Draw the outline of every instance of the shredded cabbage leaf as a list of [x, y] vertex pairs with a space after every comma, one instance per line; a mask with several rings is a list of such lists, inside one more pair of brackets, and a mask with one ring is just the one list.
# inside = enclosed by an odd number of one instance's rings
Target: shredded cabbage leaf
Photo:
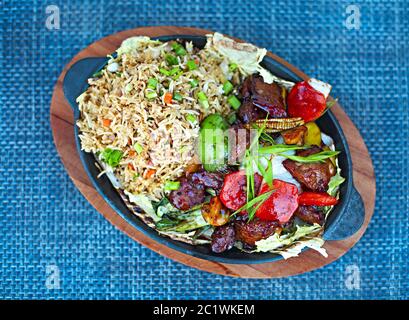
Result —
[[337, 173], [337, 174], [331, 178], [328, 185], [328, 189], [327, 193], [331, 195], [332, 196], [336, 196], [340, 185], [345, 181], [345, 178], [342, 177], [340, 173], [341, 173], [341, 170], [338, 166]]
[[325, 249], [321, 248], [325, 241], [321, 238], [316, 236], [308, 236], [314, 233], [319, 233], [322, 229], [321, 225], [316, 224], [312, 225], [297, 225], [295, 232], [282, 235], [276, 233], [266, 239], [263, 239], [256, 242], [256, 248], [255, 252], [273, 252], [282, 255], [286, 259], [296, 256], [301, 252], [303, 248], [308, 247], [317, 251], [326, 257], [326, 253]]
[[132, 37], [128, 38], [122, 42], [121, 46], [117, 49], [117, 52], [119, 56], [126, 53], [131, 53], [138, 50], [138, 49], [143, 48], [148, 44], [161, 44], [161, 42], [157, 40], [153, 40], [148, 37], [144, 36], [134, 36], [136, 37]]

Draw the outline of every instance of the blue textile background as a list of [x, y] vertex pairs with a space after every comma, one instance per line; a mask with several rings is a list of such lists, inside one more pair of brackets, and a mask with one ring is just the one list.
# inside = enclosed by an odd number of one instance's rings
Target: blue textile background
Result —
[[[1, 45], [0, 96], [1, 105], [0, 174], [1, 207], [0, 224], [0, 298], [74, 298], [189, 299], [353, 299], [409, 299], [409, 256], [408, 145], [409, 5], [407, 0], [291, 1], [216, 1], [190, 0], [94, 1], [86, 0], [10, 1], [0, 0]], [[132, 241], [106, 221], [79, 193], [64, 170], [53, 144], [49, 121], [49, 108], [53, 86], [62, 69], [77, 52], [101, 37], [126, 29], [151, 25], [170, 25], [193, 26], [215, 30], [250, 41], [279, 55], [309, 74], [334, 84], [333, 92], [362, 133], [373, 159], [377, 178], [377, 199], [374, 217], [365, 235], [353, 249], [335, 263], [310, 273], [285, 279], [255, 280], [237, 279], [208, 274], [171, 261]], [[47, 5], [57, 5], [60, 11], [60, 30], [50, 30], [45, 26]], [[348, 5], [358, 5], [361, 14], [359, 30], [345, 27]], [[360, 280], [357, 286], [350, 286], [348, 281], [351, 270], [359, 271]], [[46, 276], [57, 267], [60, 274], [59, 287]]]

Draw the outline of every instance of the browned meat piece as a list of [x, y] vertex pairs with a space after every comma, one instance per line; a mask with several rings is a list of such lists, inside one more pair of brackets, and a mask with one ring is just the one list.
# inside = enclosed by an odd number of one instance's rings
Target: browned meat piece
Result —
[[234, 223], [236, 234], [236, 239], [241, 241], [245, 244], [252, 246], [254, 246], [255, 242], [268, 237], [272, 235], [279, 226], [276, 221], [265, 221], [256, 218], [249, 222], [245, 220], [236, 220]]
[[266, 118], [268, 113], [270, 117], [277, 118], [287, 117], [284, 99], [282, 93], [282, 88], [275, 83], [269, 84], [265, 83], [262, 77], [257, 75], [252, 75], [245, 79], [241, 88], [241, 93], [243, 100], [243, 102], [238, 112], [238, 114], [244, 123], [254, 122], [254, 120]]
[[235, 240], [235, 230], [232, 224], [228, 224], [216, 228], [213, 233], [211, 239], [211, 248], [213, 252], [220, 253], [229, 250], [233, 247]]
[[[305, 188], [312, 191], [319, 192], [324, 192], [328, 189], [328, 184], [331, 178], [336, 172], [335, 168], [332, 162], [328, 159], [323, 163], [319, 162], [311, 163], [301, 163], [288, 159], [283, 161], [283, 165], [298, 182]], [[300, 156], [306, 156], [322, 151], [320, 147], [315, 146], [309, 149], [298, 151], [296, 154]]]
[[208, 172], [203, 170], [192, 174], [191, 177], [193, 184], [200, 184], [207, 188], [211, 188], [216, 190], [216, 191], [220, 190], [223, 184], [224, 179], [224, 175], [223, 173], [215, 172]]
[[204, 185], [200, 184], [194, 184], [193, 181], [184, 177], [180, 179], [180, 188], [169, 193], [169, 198], [170, 202], [178, 209], [184, 211], [188, 210], [194, 206], [203, 203], [205, 199], [205, 189]]
[[302, 220], [310, 224], [312, 224], [316, 223], [322, 225], [324, 222], [324, 213], [316, 207], [314, 206], [306, 206], [300, 205], [295, 213], [296, 216]]
[[305, 134], [307, 131], [307, 127], [303, 126], [299, 126], [299, 127], [281, 132], [281, 134], [283, 138], [285, 143], [291, 145], [303, 145], [304, 143], [304, 138]]

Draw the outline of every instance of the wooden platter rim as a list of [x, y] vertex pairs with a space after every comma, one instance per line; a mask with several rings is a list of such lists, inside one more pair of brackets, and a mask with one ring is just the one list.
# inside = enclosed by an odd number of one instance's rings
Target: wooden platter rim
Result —
[[[372, 162], [365, 144], [356, 127], [338, 104], [331, 109], [340, 123], [349, 145], [354, 166], [354, 184], [363, 197], [366, 212], [364, 225], [353, 237], [340, 241], [327, 241], [324, 246], [330, 255], [326, 259], [311, 250], [306, 251], [296, 258], [261, 264], [226, 264], [202, 259], [185, 254], [162, 245], [137, 230], [129, 224], [114, 211], [96, 191], [85, 172], [75, 147], [72, 110], [65, 99], [62, 90], [62, 81], [66, 72], [73, 63], [86, 57], [105, 56], [113, 52], [118, 46], [122, 40], [134, 35], [161, 36], [181, 34], [203, 35], [213, 32], [208, 30], [185, 27], [160, 26], [158, 27], [148, 27], [126, 30], [103, 38], [93, 43], [81, 51], [65, 66], [56, 83], [51, 101], [50, 118], [54, 142], [62, 162], [66, 170], [76, 186], [84, 196], [94, 207], [98, 211], [117, 228], [133, 239], [154, 251], [173, 260], [204, 271], [230, 276], [248, 278], [269, 278], [290, 276], [310, 271], [319, 268], [332, 262], [339, 258], [355, 245], [362, 236], [366, 229], [373, 214], [376, 189]], [[307, 75], [278, 56], [268, 52], [269, 56], [285, 66], [302, 78], [307, 78]], [[361, 162], [365, 162], [365, 166], [359, 165]]]

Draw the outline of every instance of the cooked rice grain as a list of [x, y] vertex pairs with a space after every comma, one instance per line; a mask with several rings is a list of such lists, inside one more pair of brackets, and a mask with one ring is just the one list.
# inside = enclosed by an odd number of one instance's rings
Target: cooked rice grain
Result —
[[[100, 78], [89, 78], [89, 87], [78, 99], [81, 116], [77, 123], [80, 129], [80, 139], [83, 150], [97, 154], [108, 148], [117, 149], [123, 152], [123, 156], [118, 166], [113, 169], [115, 175], [123, 189], [135, 194], [146, 193], [158, 199], [163, 196], [163, 184], [168, 180], [174, 180], [181, 176], [186, 166], [195, 160], [195, 143], [199, 133], [199, 123], [192, 124], [185, 119], [187, 114], [196, 115], [199, 121], [208, 115], [214, 113], [229, 114], [231, 109], [222, 93], [221, 88], [225, 78], [220, 64], [226, 62], [204, 50], [189, 49], [186, 56], [178, 57], [180, 70], [186, 70], [186, 64], [189, 59], [199, 61], [198, 70], [184, 71], [177, 80], [159, 73], [160, 68], [170, 69], [165, 60], [165, 54], [171, 50], [171, 44], [149, 43], [144, 46], [110, 60], [109, 63], [118, 63], [119, 67], [116, 72], [110, 72], [105, 67]], [[147, 82], [151, 78], [158, 79], [157, 97], [151, 101], [146, 98]], [[180, 102], [174, 101], [173, 105], [166, 105], [163, 100], [164, 92], [179, 93], [185, 98]], [[199, 103], [196, 96], [200, 90], [206, 93], [210, 106], [206, 111]], [[198, 80], [199, 87], [192, 89], [189, 83], [193, 79]], [[144, 148], [139, 155], [134, 148], [136, 142]]]

